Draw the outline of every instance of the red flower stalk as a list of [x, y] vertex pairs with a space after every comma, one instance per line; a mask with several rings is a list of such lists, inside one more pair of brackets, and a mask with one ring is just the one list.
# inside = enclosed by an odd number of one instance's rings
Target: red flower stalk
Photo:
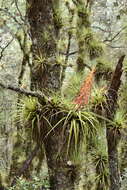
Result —
[[95, 70], [95, 69], [94, 67], [90, 73], [89, 73], [87, 77], [84, 81], [80, 89], [79, 94], [74, 100], [74, 103], [79, 106], [77, 107], [79, 108], [88, 104], [89, 102], [89, 98], [91, 94], [91, 92], [93, 81]]

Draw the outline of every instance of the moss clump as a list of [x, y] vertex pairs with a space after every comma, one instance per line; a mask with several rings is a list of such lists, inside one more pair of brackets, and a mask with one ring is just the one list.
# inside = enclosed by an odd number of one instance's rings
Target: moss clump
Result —
[[63, 25], [61, 15], [59, 10], [54, 10], [53, 16], [54, 20], [54, 25], [56, 29], [58, 29], [62, 28]]
[[103, 59], [98, 59], [97, 62], [96, 69], [95, 78], [98, 82], [102, 77], [104, 80], [110, 80], [111, 79], [112, 71], [112, 63], [108, 62]]
[[85, 6], [82, 5], [78, 6], [78, 15], [80, 22], [80, 27], [82, 25], [86, 27], [89, 27], [90, 26], [89, 15], [88, 9], [84, 8], [84, 7]]
[[80, 44], [79, 43], [80, 47], [82, 45], [83, 47], [85, 42], [86, 46], [89, 46], [92, 41], [94, 40], [94, 36], [91, 30], [89, 29], [84, 28], [83, 30], [78, 29], [77, 32], [77, 34], [78, 40]]
[[91, 60], [99, 57], [103, 55], [103, 50], [104, 52], [102, 45], [98, 43], [94, 42], [90, 42], [92, 43], [89, 43], [88, 50], [89, 55]]
[[89, 45], [92, 40], [93, 42], [93, 33], [89, 30], [87, 30], [84, 35], [84, 40], [86, 45]]
[[106, 103], [107, 105], [106, 92], [106, 86], [99, 88], [97, 87], [95, 88], [91, 96], [92, 96], [91, 101], [91, 106], [93, 111], [101, 115], [102, 111], [106, 110], [105, 109]]
[[25, 121], [33, 119], [36, 115], [37, 108], [38, 106], [38, 102], [36, 98], [25, 98], [23, 103], [22, 116], [24, 121], [25, 119]]
[[93, 156], [94, 158], [93, 163], [95, 164], [96, 176], [96, 187], [97, 189], [101, 189], [101, 188], [105, 190], [108, 189], [109, 185], [109, 176], [108, 178], [109, 174], [107, 169], [108, 167], [107, 168], [108, 164], [108, 160], [107, 156], [105, 152], [100, 150], [96, 150], [96, 151]]

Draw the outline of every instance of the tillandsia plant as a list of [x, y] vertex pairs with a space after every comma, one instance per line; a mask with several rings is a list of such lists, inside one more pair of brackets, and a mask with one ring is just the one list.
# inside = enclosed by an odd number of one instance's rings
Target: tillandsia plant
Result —
[[47, 105], [40, 105], [36, 98], [26, 98], [21, 104], [20, 102], [18, 113], [18, 117], [21, 123], [21, 124], [25, 124], [26, 128], [31, 128], [33, 139], [39, 141], [37, 140], [41, 139], [41, 141], [46, 140], [47, 137], [58, 131], [62, 131], [60, 133], [64, 135], [66, 135], [67, 146], [67, 150], [66, 151], [68, 156], [70, 153], [70, 151], [75, 150], [73, 151], [78, 152], [81, 141], [85, 141], [89, 138], [91, 138], [96, 135], [97, 135], [98, 121], [96, 117], [92, 112], [87, 109], [82, 109], [81, 111], [76, 109], [75, 108], [75, 104], [71, 103], [68, 107], [69, 102], [67, 102], [66, 98], [62, 100], [60, 96], [56, 94], [50, 99], [50, 103]]
[[121, 135], [126, 127], [127, 122], [126, 115], [124, 112], [125, 111], [117, 110], [116, 115], [115, 113], [114, 119], [113, 121], [108, 123], [107, 126], [111, 132], [112, 136], [111, 137], [112, 142], [112, 146], [118, 145], [119, 141], [120, 143]]
[[104, 51], [102, 46], [99, 42], [93, 41], [90, 43], [89, 44], [87, 48], [87, 50], [89, 54], [91, 60], [99, 57], [102, 56]]
[[21, 177], [17, 179], [17, 183], [12, 187], [11, 187], [6, 190], [38, 190], [43, 188], [49, 190], [50, 188], [49, 181], [47, 179], [43, 179], [43, 180], [38, 177], [36, 177], [34, 176], [32, 180], [27, 180]]
[[102, 81], [102, 79], [107, 81], [111, 80], [111, 76], [113, 71], [112, 70], [113, 65], [112, 64], [110, 61], [108, 61], [105, 59], [101, 57], [102, 58], [99, 58], [95, 61], [97, 62], [96, 67], [95, 79], [97, 83]]
[[96, 151], [93, 155], [93, 163], [95, 164], [96, 176], [95, 180], [97, 185], [96, 188], [97, 190], [99, 189], [103, 190], [107, 190], [109, 186], [109, 177], [108, 177], [109, 175], [107, 167], [108, 169], [108, 157], [107, 157], [105, 149], [101, 149], [101, 147], [99, 147], [100, 149], [101, 150], [97, 149]]
[[107, 108], [107, 101], [106, 92], [107, 86], [103, 86], [105, 87], [100, 88], [102, 87], [94, 87], [92, 92], [91, 95], [90, 104], [92, 108], [92, 109], [95, 113], [100, 114], [104, 112], [105, 108], [106, 106]]

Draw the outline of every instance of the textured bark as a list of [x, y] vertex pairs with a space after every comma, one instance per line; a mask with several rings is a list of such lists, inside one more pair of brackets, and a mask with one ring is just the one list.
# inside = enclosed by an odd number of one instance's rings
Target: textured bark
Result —
[[[78, 18], [77, 21], [77, 34], [78, 50], [78, 55], [76, 63], [77, 61], [77, 72], [83, 72], [83, 71], [85, 67], [85, 63], [84, 65], [86, 54], [86, 45], [84, 39], [83, 32], [88, 29], [90, 28], [89, 16], [88, 16], [86, 12], [87, 12], [88, 7], [83, 0], [80, 0], [77, 5]], [[81, 8], [82, 6], [82, 10]]]
[[[118, 157], [118, 153], [117, 146], [119, 142], [120, 136], [120, 131], [117, 129], [111, 126], [109, 129], [107, 126], [107, 132], [106, 130], [107, 136], [108, 154], [109, 167], [110, 177], [110, 190], [120, 190], [120, 179], [119, 170]], [[117, 105], [118, 92], [121, 82], [121, 78], [122, 72], [123, 62], [125, 55], [122, 55], [119, 60], [115, 70], [114, 73], [113, 78], [112, 76], [111, 84], [108, 90], [107, 99], [108, 109], [106, 110], [107, 114], [107, 118], [112, 120], [116, 111]]]
[[[56, 17], [55, 7], [58, 8], [59, 0], [53, 0], [55, 1], [49, 0], [27, 0], [28, 4], [27, 15], [28, 15], [28, 19], [30, 26], [30, 31], [32, 42], [32, 49], [33, 59], [31, 77], [31, 89], [44, 90], [47, 95], [51, 90], [55, 91], [60, 89], [60, 65], [56, 64], [57, 50], [57, 43], [59, 39], [59, 33], [60, 25], [56, 21], [55, 17]], [[55, 134], [49, 134], [48, 137], [44, 143], [49, 173], [50, 184], [51, 186], [51, 190], [72, 190], [74, 186], [74, 182], [71, 178], [70, 169], [72, 167], [68, 166], [66, 162], [61, 155], [59, 160], [57, 158], [59, 151], [59, 147], [61, 143], [61, 137], [59, 133], [56, 135], [57, 132], [55, 130]], [[37, 63], [38, 57], [41, 58], [41, 61]]]
[[[75, 173], [75, 169], [76, 169], [74, 165], [69, 165], [67, 164], [65, 146], [67, 145], [63, 144], [62, 143], [62, 138], [60, 134], [56, 134], [56, 130], [54, 136], [50, 135], [46, 141], [45, 144], [46, 153], [49, 176], [50, 180], [51, 190], [74, 190], [74, 183], [76, 175]], [[62, 146], [62, 150], [61, 148]]]
[[[41, 90], [45, 88], [49, 90], [56, 90], [60, 88], [60, 65], [56, 64], [57, 48], [57, 41], [59, 37], [59, 28], [56, 23], [54, 11], [55, 9], [55, 5], [58, 6], [58, 0], [53, 1], [51, 0], [27, 0], [28, 4], [27, 12], [29, 24], [30, 24], [30, 32], [32, 41], [32, 45], [33, 63], [31, 70], [31, 88], [33, 89], [37, 89]], [[37, 61], [40, 56], [42, 58], [40, 62]]]

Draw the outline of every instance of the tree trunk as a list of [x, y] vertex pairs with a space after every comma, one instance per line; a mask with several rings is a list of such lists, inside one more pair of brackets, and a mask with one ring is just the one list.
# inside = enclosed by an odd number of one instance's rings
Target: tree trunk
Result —
[[78, 17], [77, 22], [77, 34], [78, 50], [78, 55], [76, 63], [77, 63], [77, 72], [83, 72], [85, 67], [85, 63], [83, 62], [85, 62], [86, 52], [86, 46], [84, 38], [83, 32], [89, 28], [90, 27], [89, 16], [87, 14], [87, 10], [86, 12], [87, 8], [85, 6], [84, 1], [81, 0], [77, 6]]
[[[56, 21], [56, 15], [57, 11], [55, 11], [56, 6], [58, 9], [59, 0], [43, 0], [45, 1], [39, 0], [27, 0], [28, 4], [27, 15], [28, 13], [28, 19], [30, 26], [30, 31], [32, 42], [32, 49], [33, 59], [31, 77], [31, 88], [37, 90], [46, 90], [43, 92], [47, 94], [51, 91], [55, 91], [60, 89], [60, 72], [61, 70], [60, 65], [56, 64], [57, 50], [57, 43], [59, 39], [59, 32], [60, 26]], [[74, 183], [72, 175], [73, 166], [67, 165], [67, 161], [65, 161], [65, 155], [63, 150], [59, 153], [59, 147], [61, 143], [61, 135], [55, 131], [55, 134], [49, 134], [47, 138], [45, 139], [44, 144], [46, 155], [47, 163], [48, 167], [51, 190], [74, 190]]]
[[56, 7], [58, 7], [59, 0], [54, 1], [50, 0], [27, 0], [28, 4], [27, 7], [27, 11], [28, 19], [30, 26], [30, 31], [32, 43], [32, 49], [33, 61], [31, 69], [31, 88], [37, 90], [39, 89], [41, 92], [43, 89], [54, 90], [58, 90], [60, 87], [60, 74], [61, 66], [56, 63], [57, 51], [57, 44], [59, 36], [59, 30], [61, 26], [60, 24], [56, 23], [57, 19], [59, 20], [56, 15], [57, 10], [55, 11]]
[[119, 138], [116, 139], [116, 137], [114, 137], [114, 131], [109, 129], [107, 129], [107, 135], [108, 151], [108, 158], [109, 164], [110, 180], [110, 190], [120, 190], [120, 174], [119, 169], [118, 154], [117, 146], [119, 141]]
[[[60, 134], [58, 134], [55, 130], [55, 134], [54, 136], [50, 135], [47, 140], [46, 138], [45, 146], [47, 161], [48, 168], [49, 174], [50, 183], [51, 187], [51, 190], [74, 190], [74, 183], [76, 175], [75, 170], [76, 169], [74, 165], [70, 164], [68, 164], [68, 162], [66, 158], [66, 154], [65, 145], [62, 145], [61, 142], [62, 142], [61, 139], [62, 138]], [[65, 147], [61, 149], [61, 147]]]

